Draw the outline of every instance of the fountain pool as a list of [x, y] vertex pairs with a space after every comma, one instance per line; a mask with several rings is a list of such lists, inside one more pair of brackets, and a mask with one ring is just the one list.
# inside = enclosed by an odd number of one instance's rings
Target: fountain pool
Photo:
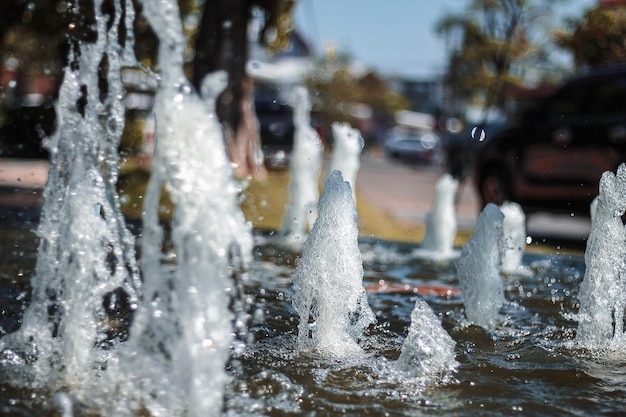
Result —
[[[472, 318], [469, 292], [460, 275], [482, 270], [463, 268], [464, 262], [420, 256], [420, 245], [356, 238], [357, 224], [350, 188], [338, 187], [339, 214], [327, 218], [329, 210], [319, 210], [325, 232], [318, 232], [316, 222], [303, 248], [281, 244], [276, 232], [250, 232], [235, 204], [237, 197], [212, 104], [225, 80], [218, 74], [203, 84], [202, 97], [185, 80], [182, 69], [184, 41], [174, 1], [143, 2], [152, 25], [162, 28], [161, 78], [157, 98], [157, 146], [142, 227], [134, 227], [135, 240], [124, 224], [114, 187], [118, 169], [115, 151], [123, 118], [116, 112], [104, 113], [97, 100], [73, 102], [76, 95], [85, 96], [75, 79], [94, 86], [91, 54], [83, 53], [79, 66], [66, 74], [60, 107], [66, 116], [50, 174], [41, 223], [4, 216], [0, 233], [0, 416], [131, 416], [144, 417], [354, 415], [406, 416], [425, 415], [597, 415], [622, 413], [626, 388], [625, 349], [611, 345], [604, 351], [577, 342], [579, 290], [583, 277], [601, 275], [606, 262], [588, 263], [580, 255], [523, 253], [519, 268], [503, 274], [491, 267], [490, 278], [498, 284], [497, 320]], [[97, 57], [107, 56], [110, 68], [116, 69], [120, 43], [115, 30], [100, 23], [100, 42], [84, 49]], [[158, 220], [160, 194], [165, 187], [175, 207], [170, 229]], [[598, 220], [624, 213], [611, 192], [598, 201]], [[586, 309], [597, 312], [602, 288], [581, 294]], [[320, 311], [330, 306], [347, 312], [335, 333], [319, 327], [336, 325], [338, 318]], [[485, 252], [485, 239], [463, 248], [461, 260]], [[298, 291], [306, 287], [313, 293], [322, 284], [325, 294], [300, 303]], [[317, 345], [300, 344], [300, 331], [322, 334]], [[336, 355], [335, 341], [347, 334], [352, 338], [345, 355]], [[109, 72], [109, 91], [122, 93], [117, 71]], [[604, 183], [623, 183], [624, 168], [614, 181], [608, 174]], [[336, 279], [340, 263], [350, 283]], [[622, 305], [620, 294], [612, 291], [617, 309]], [[503, 222], [494, 205], [490, 218]], [[325, 278], [318, 283], [308, 280], [313, 274]], [[105, 131], [92, 131], [103, 119]], [[499, 262], [498, 247], [488, 252]], [[99, 140], [93, 147], [81, 137]]]
[[[299, 254], [271, 244], [266, 234], [256, 233], [250, 275], [244, 291], [252, 298], [250, 332], [254, 339], [244, 351], [233, 353], [227, 367], [230, 380], [225, 391], [224, 411], [225, 415], [410, 415], [452, 415], [471, 416], [479, 414], [568, 415], [595, 415], [620, 413], [623, 408], [626, 389], [626, 369], [623, 358], [618, 355], [599, 357], [585, 351], [571, 349], [566, 346], [575, 336], [577, 324], [571, 317], [578, 309], [577, 293], [585, 268], [583, 257], [577, 255], [525, 253], [522, 262], [532, 272], [521, 275], [503, 275], [506, 302], [501, 311], [505, 321], [498, 327], [488, 329], [472, 324], [466, 320], [461, 294], [442, 296], [432, 292], [417, 293], [414, 289], [430, 286], [456, 287], [458, 283], [453, 263], [438, 263], [413, 257], [416, 245], [364, 239], [358, 240], [364, 267], [363, 285], [368, 289], [368, 301], [378, 321], [366, 330], [363, 356], [341, 360], [299, 353], [296, 348], [299, 318], [291, 303], [294, 293], [291, 279]], [[398, 359], [410, 324], [411, 313], [418, 298], [425, 300], [440, 319], [444, 328], [456, 342], [456, 359], [459, 365], [451, 380], [441, 384], [424, 385], [408, 376], [389, 376], [390, 363]], [[29, 284], [36, 262], [37, 242], [32, 223], [17, 221], [2, 226], [0, 285], [0, 326], [3, 333], [15, 331], [29, 299]], [[15, 382], [16, 375], [7, 373], [7, 366], [1, 366], [4, 371], [0, 379], [0, 416], [59, 416], [59, 393], [68, 392], [65, 387], [30, 388]], [[88, 402], [75, 400], [74, 411], [77, 416], [106, 415]]]

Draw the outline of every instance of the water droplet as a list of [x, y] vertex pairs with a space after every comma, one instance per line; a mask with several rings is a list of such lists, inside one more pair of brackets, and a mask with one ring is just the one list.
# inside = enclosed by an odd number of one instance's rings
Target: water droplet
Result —
[[529, 236], [527, 236], [526, 239], [526, 244], [531, 244], [532, 242], [532, 238]]
[[485, 139], [486, 135], [484, 129], [483, 129], [479, 127], [474, 127], [471, 132], [471, 137], [474, 139], [476, 139], [482, 142]]
[[73, 22], [72, 22], [68, 24], [68, 29], [70, 30], [74, 30], [76, 28], [76, 24]]

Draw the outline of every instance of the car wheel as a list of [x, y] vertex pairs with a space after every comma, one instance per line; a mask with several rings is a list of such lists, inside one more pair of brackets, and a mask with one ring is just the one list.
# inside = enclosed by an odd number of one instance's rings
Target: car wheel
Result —
[[497, 205], [501, 205], [505, 202], [510, 200], [510, 187], [506, 175], [502, 170], [496, 169], [489, 169], [482, 177], [479, 185], [483, 206], [489, 203], [493, 203]]

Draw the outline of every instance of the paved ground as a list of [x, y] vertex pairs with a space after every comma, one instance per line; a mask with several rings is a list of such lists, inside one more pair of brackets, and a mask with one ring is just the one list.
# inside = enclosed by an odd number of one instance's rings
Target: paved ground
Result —
[[[362, 156], [360, 169], [357, 178], [357, 190], [366, 200], [379, 209], [397, 219], [407, 222], [423, 222], [425, 214], [432, 209], [435, 193], [436, 183], [444, 173], [441, 169], [432, 167], [410, 166], [387, 158], [379, 153], [366, 153]], [[459, 185], [458, 195], [457, 218], [459, 228], [472, 229], [479, 214], [479, 202], [469, 183]]]
[[[431, 208], [435, 194], [436, 183], [443, 173], [441, 169], [430, 167], [412, 167], [390, 159], [379, 153], [370, 153], [362, 155], [361, 166], [357, 180], [357, 191], [374, 206], [397, 219], [410, 223], [423, 222], [424, 216]], [[527, 233], [534, 242], [547, 244], [555, 248], [563, 247], [579, 249], [584, 249], [590, 229], [590, 222], [588, 218], [537, 213], [527, 216]], [[469, 180], [459, 186], [457, 217], [459, 229], [472, 230], [481, 210], [478, 197]]]
[[[434, 199], [436, 182], [444, 174], [440, 168], [410, 166], [387, 158], [379, 152], [367, 152], [362, 155], [361, 164], [356, 185], [358, 193], [374, 207], [400, 221], [411, 224], [422, 223], [426, 213], [431, 210]], [[42, 203], [42, 192], [47, 176], [47, 163], [43, 161], [24, 160], [0, 158], [0, 207], [18, 207], [34, 208]], [[548, 243], [556, 247], [561, 246], [583, 248], [590, 229], [589, 219], [559, 216], [542, 213], [527, 217], [527, 232], [535, 242]], [[459, 229], [466, 230], [472, 229], [480, 212], [479, 202], [470, 182], [460, 184], [458, 197], [457, 218]]]

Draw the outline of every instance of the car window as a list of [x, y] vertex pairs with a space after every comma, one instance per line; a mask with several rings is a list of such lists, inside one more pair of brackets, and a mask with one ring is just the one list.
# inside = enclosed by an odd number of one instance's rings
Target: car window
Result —
[[551, 120], [559, 120], [573, 116], [576, 116], [584, 113], [586, 104], [587, 104], [592, 87], [591, 85], [581, 85], [579, 82], [565, 87], [554, 95], [547, 108], [545, 114]]
[[615, 78], [602, 83], [595, 88], [593, 96], [589, 102], [588, 113], [592, 115], [594, 114], [626, 112], [626, 79]]

